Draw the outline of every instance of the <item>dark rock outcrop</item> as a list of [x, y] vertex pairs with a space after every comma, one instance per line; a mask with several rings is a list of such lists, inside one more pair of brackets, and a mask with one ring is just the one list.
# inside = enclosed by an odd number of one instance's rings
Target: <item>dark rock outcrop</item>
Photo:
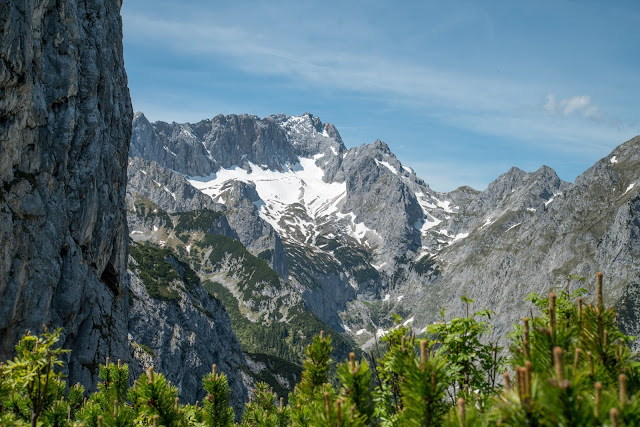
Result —
[[108, 356], [126, 359], [130, 352], [127, 340], [127, 227], [124, 201], [132, 112], [122, 53], [122, 26], [119, 0], [89, 0], [27, 1], [0, 0], [0, 165], [0, 361], [11, 356], [14, 343], [28, 330], [39, 332], [44, 325], [64, 328], [63, 346], [72, 350], [68, 366], [70, 382], [80, 381], [87, 386], [95, 383], [97, 367]]

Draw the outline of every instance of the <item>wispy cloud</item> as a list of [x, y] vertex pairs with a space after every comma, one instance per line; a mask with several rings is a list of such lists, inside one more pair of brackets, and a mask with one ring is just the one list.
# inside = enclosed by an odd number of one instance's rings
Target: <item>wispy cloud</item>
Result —
[[568, 116], [574, 113], [579, 114], [586, 118], [597, 120], [603, 119], [599, 107], [592, 102], [590, 95], [584, 95], [574, 96], [570, 98], [556, 99], [556, 96], [552, 92], [546, 95], [546, 101], [543, 107], [546, 112], [552, 115], [561, 114], [565, 116]]
[[[466, 128], [492, 134], [527, 140], [528, 135], [551, 140], [557, 139], [559, 131], [570, 135], [601, 134], [607, 132], [611, 121], [605, 121], [600, 107], [594, 103], [588, 94], [559, 99], [554, 93], [548, 93], [543, 108], [548, 117], [540, 116], [524, 107], [535, 102], [547, 90], [537, 82], [490, 78], [472, 73], [448, 70], [432, 66], [422, 60], [387, 56], [365, 50], [356, 51], [334, 45], [317, 47], [307, 40], [259, 32], [250, 28], [206, 22], [160, 19], [137, 13], [125, 14], [128, 31], [134, 33], [137, 40], [145, 40], [150, 44], [161, 44], [179, 53], [200, 56], [216, 56], [222, 60], [232, 62], [234, 67], [247, 73], [285, 77], [293, 84], [304, 86], [314, 85], [335, 90], [345, 90], [358, 93], [377, 95], [386, 102], [399, 102], [415, 111]], [[564, 117], [572, 119], [560, 125], [553, 117]], [[585, 133], [585, 127], [592, 129]]]
[[372, 53], [348, 51], [336, 46], [323, 49], [310, 45], [304, 40], [289, 39], [286, 43], [276, 43], [266, 35], [241, 28], [214, 24], [162, 19], [131, 13], [125, 16], [130, 33], [138, 40], [144, 40], [150, 45], [162, 45], [182, 54], [203, 55], [215, 55], [233, 61], [235, 67], [249, 73], [285, 76], [302, 85], [312, 84], [357, 92], [384, 94], [391, 100], [403, 99], [410, 106], [426, 108], [441, 108], [477, 110], [485, 111], [506, 109], [513, 106], [508, 94], [527, 90], [512, 82], [486, 79], [428, 66], [419, 62], [410, 62], [405, 59], [380, 56]]

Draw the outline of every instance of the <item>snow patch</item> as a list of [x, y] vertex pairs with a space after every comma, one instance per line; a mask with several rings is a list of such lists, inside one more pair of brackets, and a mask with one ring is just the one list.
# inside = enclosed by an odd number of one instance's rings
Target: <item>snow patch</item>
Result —
[[508, 231], [522, 224], [522, 222], [515, 224], [508, 228], [506, 231]]
[[629, 185], [626, 190], [623, 194], [623, 195], [630, 191], [630, 190], [634, 188], [635, 184], [636, 183], [633, 183]]
[[170, 150], [167, 146], [163, 146], [163, 149], [175, 157], [177, 157], [177, 154]]
[[401, 295], [397, 297], [397, 301], [400, 302], [404, 297], [404, 295]]
[[181, 125], [181, 133], [189, 137], [194, 139], [196, 138], [194, 134], [188, 129], [183, 125]]
[[374, 159], [376, 163], [378, 166], [381, 165], [385, 167], [392, 172], [392, 173], [397, 175], [398, 173], [397, 169], [386, 161], [380, 161], [376, 159]]
[[415, 195], [418, 201], [418, 202], [425, 213], [426, 215], [427, 210], [434, 209], [438, 206], [433, 204], [426, 200], [425, 194], [421, 192], [415, 192]]
[[613, 164], [619, 163], [618, 162], [617, 156], [615, 156], [615, 155], [610, 159], [610, 163]]
[[163, 186], [163, 188], [166, 192], [170, 194], [174, 200], [177, 200], [176, 197], [175, 193], [174, 193], [171, 191], [165, 186]]
[[455, 206], [452, 205], [450, 201], [441, 201], [437, 199], [436, 200], [437, 206], [444, 210], [445, 212], [450, 213], [456, 213], [459, 209], [459, 207]]
[[403, 323], [403, 326], [407, 326], [409, 323], [413, 323], [414, 321], [414, 317], [412, 317], [408, 319]]
[[345, 331], [350, 332], [352, 331], [347, 325], [341, 324], [341, 326]]
[[440, 224], [442, 221], [430, 215], [425, 213], [425, 217], [421, 224], [419, 220], [413, 226], [420, 231], [422, 235], [426, 234], [428, 230]]
[[[457, 206], [452, 205], [451, 201], [443, 201], [431, 196], [418, 191], [414, 193], [419, 204], [424, 212], [425, 216], [430, 217], [430, 211], [435, 209], [439, 209], [447, 213], [457, 213], [461, 209]], [[433, 221], [438, 221], [433, 226], [441, 221], [431, 215], [433, 219], [430, 223], [433, 223]]]
[[366, 329], [361, 329], [359, 330], [354, 334], [358, 336], [363, 334], [367, 332]]
[[552, 197], [548, 200], [545, 202], [545, 206], [547, 206], [553, 201], [555, 197], [560, 195], [563, 193], [561, 192], [557, 193], [554, 193]]
[[375, 236], [381, 240], [381, 236], [374, 230], [369, 228], [362, 222], [356, 223], [356, 215], [352, 212], [345, 214], [339, 212], [335, 212], [335, 216], [341, 219], [348, 218], [350, 223], [346, 230], [348, 233], [350, 235], [358, 240], [366, 240], [367, 235], [371, 236]]
[[460, 233], [453, 237], [453, 241], [451, 242], [457, 242], [455, 241], [461, 240], [469, 236], [469, 233]]
[[387, 264], [388, 263], [384, 262], [383, 263], [378, 265], [371, 263], [370, 264], [372, 267], [379, 271], [379, 270]]
[[[297, 163], [289, 166], [283, 171], [274, 171], [249, 163], [249, 171], [236, 166], [227, 169], [222, 168], [218, 172], [205, 177], [187, 177], [191, 184], [214, 199], [224, 193], [226, 183], [234, 180], [255, 184], [256, 190], [261, 200], [255, 203], [261, 217], [283, 235], [294, 238], [301, 232], [305, 241], [309, 237], [315, 238], [320, 232], [315, 226], [327, 222], [331, 216], [342, 218], [349, 216], [351, 224], [346, 231], [359, 240], [365, 239], [369, 233], [378, 234], [361, 223], [355, 223], [353, 214], [341, 214], [339, 211], [346, 196], [346, 183], [328, 183], [323, 180], [324, 172], [315, 162], [325, 154], [319, 154], [309, 158], [299, 158]], [[281, 227], [281, 219], [292, 215], [293, 210], [296, 217], [307, 217], [310, 221], [303, 224], [309, 228], [295, 230], [289, 227]], [[303, 118], [291, 118], [296, 122]], [[297, 212], [302, 208], [304, 213]]]
[[532, 207], [525, 209], [530, 212], [536, 212], [536, 209], [534, 208], [530, 208]]
[[383, 301], [389, 301], [390, 297], [390, 294], [386, 294], [383, 299]]

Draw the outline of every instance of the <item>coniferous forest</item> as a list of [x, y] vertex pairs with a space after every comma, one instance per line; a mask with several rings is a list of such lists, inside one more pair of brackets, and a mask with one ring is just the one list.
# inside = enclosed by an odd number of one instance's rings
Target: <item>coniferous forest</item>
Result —
[[60, 330], [46, 331], [39, 335], [26, 334], [16, 346], [16, 357], [0, 366], [0, 425], [5, 426], [228, 426], [237, 423], [243, 426], [640, 426], [640, 362], [628, 346], [632, 338], [621, 333], [616, 324], [616, 311], [603, 304], [602, 274], [598, 273], [596, 284], [596, 301], [587, 304], [582, 297], [586, 290], [552, 292], [547, 296], [532, 294], [529, 299], [537, 309], [505, 338], [492, 343], [487, 338], [491, 329], [491, 311], [473, 312], [473, 301], [465, 297], [466, 316], [443, 320], [428, 326], [423, 336], [417, 336], [401, 323], [384, 335], [371, 353], [359, 361], [352, 352], [347, 361], [331, 361], [332, 339], [322, 333], [308, 346], [301, 380], [289, 396], [278, 396], [264, 383], [258, 382], [242, 414], [235, 414], [229, 404], [230, 392], [225, 373], [213, 369], [201, 380], [207, 398], [194, 404], [181, 404], [177, 388], [151, 367], [132, 383], [127, 365], [107, 360], [101, 368], [96, 392], [88, 395], [81, 385], [69, 385], [59, 373], [66, 350], [57, 346]]

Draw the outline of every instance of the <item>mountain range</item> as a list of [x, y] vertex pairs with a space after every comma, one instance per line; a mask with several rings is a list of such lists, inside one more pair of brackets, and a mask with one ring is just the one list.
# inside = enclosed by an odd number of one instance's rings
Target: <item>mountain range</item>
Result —
[[[607, 301], [621, 307], [620, 320], [631, 334], [636, 330], [637, 320], [633, 308], [636, 301], [640, 266], [637, 262], [639, 221], [640, 137], [624, 143], [577, 178], [573, 184], [562, 180], [546, 165], [531, 174], [512, 167], [481, 192], [465, 186], [444, 194], [433, 190], [380, 141], [351, 148], [345, 146], [337, 129], [308, 113], [298, 116], [275, 115], [264, 118], [247, 115], [219, 116], [193, 124], [149, 122], [141, 112], [134, 116], [130, 155], [128, 189], [129, 198], [144, 197], [170, 213], [206, 208], [222, 212], [238, 240], [255, 256], [264, 258], [280, 279], [283, 288], [271, 295], [301, 302], [304, 308], [366, 350], [394, 324], [394, 313], [419, 332], [429, 323], [440, 320], [442, 308], [446, 309], [445, 318], [465, 313], [460, 297], [464, 295], [474, 300], [474, 309], [493, 309], [494, 336], [504, 336], [518, 319], [527, 315], [530, 305], [524, 298], [531, 292], [545, 293], [552, 288], [586, 288], [589, 299], [595, 272], [601, 269], [607, 278]], [[152, 230], [135, 227], [130, 219], [130, 233], [147, 234], [146, 240], [158, 241]], [[253, 300], [238, 298], [239, 305], [251, 306]], [[286, 314], [277, 321], [286, 323]]]
[[305, 346], [322, 330], [333, 338], [334, 360], [343, 360], [350, 351], [366, 351], [397, 322], [412, 326], [417, 334], [429, 323], [456, 316], [464, 314], [463, 295], [474, 300], [473, 309], [493, 309], [494, 337], [501, 336], [532, 308], [525, 296], [555, 288], [586, 288], [586, 301], [593, 297], [592, 277], [598, 269], [605, 273], [606, 302], [618, 306], [618, 321], [626, 333], [638, 335], [640, 199], [640, 137], [625, 142], [570, 183], [562, 181], [548, 166], [531, 173], [512, 168], [481, 192], [465, 186], [448, 193], [435, 192], [380, 141], [347, 149], [335, 127], [310, 114], [293, 117], [280, 114], [263, 118], [247, 115], [219, 116], [193, 124], [149, 122], [142, 113], [133, 114], [123, 59], [121, 0], [60, 0], [56, 2], [8, 2], [0, 15], [3, 36], [0, 45], [0, 296], [0, 360], [13, 358], [13, 347], [23, 334], [61, 327], [61, 346], [67, 349], [63, 373], [71, 384], [81, 382], [90, 392], [97, 382], [98, 369], [108, 357], [129, 364], [133, 379], [148, 366], [153, 366], [180, 388], [181, 399], [192, 402], [203, 397], [199, 382], [215, 363], [228, 375], [235, 412], [239, 415], [255, 381], [267, 381], [281, 397], [299, 380]]

